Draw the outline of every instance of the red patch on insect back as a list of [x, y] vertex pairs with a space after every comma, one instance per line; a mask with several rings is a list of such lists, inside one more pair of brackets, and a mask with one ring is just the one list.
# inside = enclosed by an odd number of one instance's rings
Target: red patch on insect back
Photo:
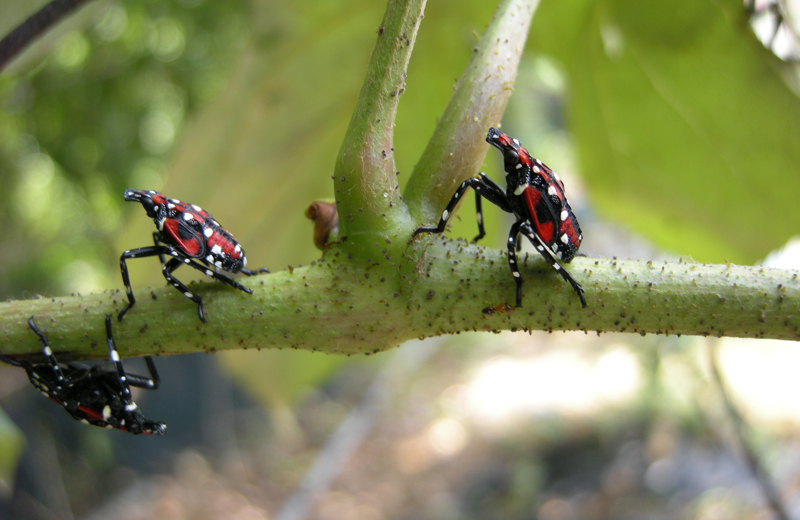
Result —
[[200, 240], [195, 237], [185, 239], [180, 236], [179, 231], [181, 225], [180, 222], [174, 219], [167, 219], [164, 223], [164, 227], [175, 242], [188, 256], [196, 257], [202, 253], [202, 245]]
[[520, 161], [523, 165], [527, 167], [532, 168], [533, 164], [532, 158], [527, 150], [523, 146], [520, 150], [519, 157]]
[[217, 245], [221, 248], [224, 253], [234, 258], [240, 258], [240, 251], [235, 251], [236, 244], [218, 231], [216, 231], [207, 239], [207, 243], [210, 249]]
[[523, 192], [523, 196], [532, 222], [534, 226], [534, 230], [545, 243], [549, 244], [553, 241], [554, 227], [552, 222], [541, 223], [538, 219], [535, 209], [537, 204], [539, 204], [542, 200], [542, 194], [537, 190], [529, 186]]
[[580, 245], [580, 241], [578, 237], [578, 234], [575, 228], [572, 216], [570, 213], [571, 218], [567, 218], [566, 220], [561, 223], [561, 232], [566, 233], [569, 239], [571, 245], [577, 249]]

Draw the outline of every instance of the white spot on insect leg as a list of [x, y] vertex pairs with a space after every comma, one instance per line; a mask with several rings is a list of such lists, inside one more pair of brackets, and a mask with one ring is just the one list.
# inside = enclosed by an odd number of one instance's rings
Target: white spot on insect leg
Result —
[[517, 271], [512, 271], [512, 274], [515, 278], [519, 278], [520, 277], [520, 273]]
[[110, 356], [113, 362], [115, 362], [115, 363], [120, 361], [119, 355], [116, 350], [112, 350], [110, 354]]
[[559, 271], [561, 268], [561, 266], [557, 263], [554, 262], [553, 264], [553, 268], [557, 271]]
[[45, 346], [44, 348], [44, 352], [45, 356], [49, 357], [53, 355], [52, 351], [49, 347]]
[[540, 245], [538, 247], [537, 245], [537, 250], [541, 252], [545, 251], [544, 250], [544, 247]]
[[482, 213], [477, 213], [477, 218], [478, 224], [482, 224], [483, 222], [483, 218]]
[[442, 220], [447, 220], [449, 216], [449, 211], [447, 210], [445, 210], [442, 215]]
[[184, 295], [189, 298], [192, 298], [193, 296], [193, 294], [192, 293], [187, 291], [188, 292], [184, 292]]
[[205, 274], [210, 277], [213, 277], [213, 271], [209, 270], [205, 270]]

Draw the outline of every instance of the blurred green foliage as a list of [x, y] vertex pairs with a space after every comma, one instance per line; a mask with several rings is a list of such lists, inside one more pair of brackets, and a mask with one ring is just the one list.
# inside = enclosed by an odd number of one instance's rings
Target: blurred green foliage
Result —
[[697, 261], [754, 263], [798, 233], [800, 208], [794, 201], [800, 189], [800, 143], [796, 134], [800, 117], [800, 100], [790, 84], [796, 73], [796, 64], [783, 63], [758, 41], [748, 23], [748, 16], [740, 0], [708, 1], [682, 0], [667, 3], [618, 0], [558, 2], [544, 0], [537, 13], [530, 41], [532, 47], [558, 60], [567, 74], [568, 120], [580, 161], [580, 171], [591, 193], [592, 203], [604, 217], [620, 222], [675, 253], [692, 255]]
[[247, 2], [203, 3], [187, 0], [161, 2], [144, 1], [91, 3], [65, 26], [58, 26], [41, 61], [22, 60], [0, 79], [0, 181], [5, 188], [0, 193], [0, 293], [4, 298], [94, 290], [115, 286], [113, 239], [122, 225], [121, 191], [132, 184], [158, 188], [165, 175], [165, 159], [183, 126], [185, 115], [220, 91], [232, 63], [248, 39]]

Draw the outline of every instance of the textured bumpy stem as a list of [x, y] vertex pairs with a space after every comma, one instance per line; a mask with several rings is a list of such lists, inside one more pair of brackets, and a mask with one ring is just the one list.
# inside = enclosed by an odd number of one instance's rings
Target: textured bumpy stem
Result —
[[412, 226], [405, 206], [400, 195], [393, 153], [393, 130], [399, 99], [404, 90], [407, 67], [426, 4], [426, 0], [389, 0], [383, 21], [378, 29], [377, 40], [363, 85], [334, 169], [334, 188], [340, 219], [340, 235], [350, 237], [354, 246], [361, 246], [362, 240], [369, 245], [376, 234], [386, 236], [407, 232]]
[[[137, 305], [121, 325], [114, 322], [114, 335], [122, 357], [247, 348], [298, 348], [341, 354], [373, 353], [390, 349], [411, 338], [470, 331], [523, 330], [569, 330], [800, 339], [800, 283], [797, 272], [756, 267], [576, 258], [570, 265], [571, 272], [585, 287], [588, 307], [583, 310], [574, 292], [536, 254], [525, 257], [520, 269], [525, 280], [523, 308], [510, 310], [501, 304], [513, 303], [515, 290], [504, 255], [498, 251], [438, 237], [409, 245], [399, 263], [382, 257], [366, 267], [354, 265], [343, 252], [332, 249], [316, 265], [241, 280], [255, 292], [251, 296], [216, 283], [199, 283], [191, 287], [204, 297], [209, 324], [199, 322], [194, 304], [172, 288], [137, 291]], [[107, 357], [103, 315], [117, 311], [127, 302], [124, 293], [116, 292], [91, 295], [0, 303], [0, 327], [4, 355], [40, 354], [38, 338], [27, 328], [26, 319], [33, 314], [60, 360]]]
[[458, 186], [466, 179], [477, 174], [489, 146], [485, 140], [488, 129], [499, 124], [514, 85], [519, 62], [538, 0], [503, 0], [489, 26], [474, 49], [472, 59], [459, 81], [446, 109], [438, 122], [436, 129], [423, 154], [417, 163], [403, 194], [413, 220], [419, 224], [436, 221]]

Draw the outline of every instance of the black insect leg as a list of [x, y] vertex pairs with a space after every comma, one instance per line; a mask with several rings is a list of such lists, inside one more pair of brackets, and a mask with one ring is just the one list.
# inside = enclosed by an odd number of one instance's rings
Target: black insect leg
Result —
[[247, 276], [253, 276], [261, 273], [265, 273], [269, 274], [271, 272], [266, 268], [260, 268], [255, 270], [251, 270], [244, 268], [243, 268], [238, 271]]
[[206, 322], [203, 311], [202, 298], [190, 290], [181, 282], [172, 276], [172, 272], [181, 265], [187, 265], [218, 281], [225, 283], [248, 294], [252, 294], [252, 290], [225, 276], [216, 272], [210, 268], [181, 255], [177, 251], [170, 249], [168, 252], [174, 257], [167, 262], [162, 268], [163, 273], [168, 282], [183, 293], [187, 297], [198, 304], [198, 311], [201, 321]]
[[563, 279], [571, 285], [576, 292], [584, 308], [587, 306], [583, 289], [579, 283], [560, 265], [554, 255], [538, 235], [533, 230], [529, 223], [523, 222], [518, 231], [529, 239], [536, 249], [552, 268], [556, 270], [561, 275]]
[[118, 321], [122, 322], [124, 315], [136, 302], [135, 298], [133, 295], [126, 263], [126, 259], [140, 258], [154, 256], [159, 256], [163, 263], [164, 255], [170, 253], [171, 249], [168, 246], [160, 245], [153, 246], [124, 251], [120, 258], [120, 267], [124, 285], [129, 302], [118, 314]]
[[481, 171], [478, 178], [482, 183], [476, 183], [473, 187], [476, 193], [476, 217], [478, 225], [479, 234], [471, 241], [475, 243], [486, 235], [484, 224], [484, 219], [481, 200], [484, 196], [490, 202], [500, 207], [505, 212], [513, 212], [508, 204], [505, 190], [493, 180]]
[[135, 409], [136, 405], [133, 403], [127, 376], [126, 375], [118, 353], [115, 346], [112, 335], [111, 320], [111, 314], [106, 315], [105, 323], [107, 334], [107, 342], [110, 358], [115, 368], [119, 382], [121, 398], [125, 406], [125, 410]]
[[[136, 387], [156, 390], [160, 385], [160, 379], [151, 356], [146, 356], [145, 359], [150, 374], [149, 378], [140, 375], [123, 373], [127, 378], [128, 385]], [[112, 352], [116, 352], [116, 350], [111, 333], [110, 322], [109, 317], [107, 317], [106, 326], [110, 355], [116, 366], [118, 362]], [[119, 362], [119, 368], [122, 369], [121, 360]]]
[[[468, 188], [473, 188], [476, 192], [477, 198], [483, 197], [492, 203], [497, 205], [506, 212], [512, 212], [506, 198], [505, 191], [495, 182], [483, 173], [480, 173], [478, 177], [473, 177], [466, 180], [461, 184], [449, 202], [440, 219], [437, 226], [421, 226], [415, 230], [412, 236], [422, 233], [440, 233], [444, 231], [447, 223], [454, 209]], [[477, 240], [485, 236], [485, 230], [483, 229], [482, 212], [480, 208], [480, 201], [476, 202], [476, 209], [478, 209], [478, 217], [479, 235], [474, 239]]]
[[169, 262], [175, 261], [176, 259], [181, 263], [189, 266], [216, 280], [224, 283], [249, 294], [252, 294], [252, 290], [240, 284], [234, 280], [219, 273], [206, 266], [200, 264], [190, 259], [181, 257], [177, 257]]
[[[105, 322], [107, 334], [107, 343], [111, 360], [115, 367], [119, 385], [119, 397], [125, 407], [121, 417], [113, 416], [119, 423], [111, 423], [111, 417], [107, 417], [104, 409], [104, 419], [115, 426], [134, 434], [145, 433], [151, 433], [163, 436], [166, 430], [166, 424], [153, 421], [145, 420], [132, 398], [130, 386], [135, 380], [139, 383], [147, 380], [138, 376], [126, 374], [113, 340], [111, 320], [111, 315], [107, 314]], [[158, 376], [156, 371], [154, 378], [146, 387], [153, 388], [158, 387]], [[152, 376], [155, 367], [151, 359], [147, 356], [146, 360]], [[143, 386], [137, 383], [133, 386]]]
[[484, 225], [484, 221], [482, 209], [482, 197], [477, 193], [475, 194], [476, 210], [476, 216], [478, 227], [478, 235], [473, 238], [472, 242], [475, 243], [479, 240], [485, 237], [486, 233]]
[[36, 326], [33, 320], [33, 316], [28, 320], [28, 324], [32, 331], [39, 337], [43, 347], [43, 353], [47, 359], [49, 365], [53, 371], [54, 380], [56, 384], [56, 388], [58, 392], [62, 392], [65, 384], [66, 380], [60, 367], [51, 349], [47, 340], [44, 335]]
[[[153, 237], [154, 245], [157, 247], [168, 247], [167, 245], [160, 241], [160, 235], [158, 231], [154, 231], [153, 233]], [[167, 261], [164, 255], [163, 254], [159, 254], [159, 259], [162, 265], [164, 265]]]
[[509, 234], [507, 246], [508, 256], [508, 263], [513, 277], [516, 284], [516, 302], [515, 307], [521, 307], [522, 297], [522, 287], [523, 281], [518, 266], [516, 253], [517, 247], [517, 242], [520, 231], [520, 227], [523, 222], [517, 221], [512, 226]]
[[160, 380], [157, 372], [155, 368], [154, 362], [151, 356], [146, 356], [144, 359], [150, 373], [151, 377], [147, 377], [128, 373], [127, 376], [129, 385], [134, 387], [152, 390], [158, 389], [160, 385]]
[[178, 257], [176, 252], [170, 250], [170, 254], [176, 255], [176, 257], [169, 260], [162, 267], [162, 273], [169, 284], [176, 288], [185, 296], [194, 302], [198, 305], [198, 315], [201, 321], [205, 323], [207, 322], [204, 316], [202, 298], [196, 294], [180, 281], [172, 275], [173, 271], [185, 263], [191, 263], [190, 259], [183, 257]]

